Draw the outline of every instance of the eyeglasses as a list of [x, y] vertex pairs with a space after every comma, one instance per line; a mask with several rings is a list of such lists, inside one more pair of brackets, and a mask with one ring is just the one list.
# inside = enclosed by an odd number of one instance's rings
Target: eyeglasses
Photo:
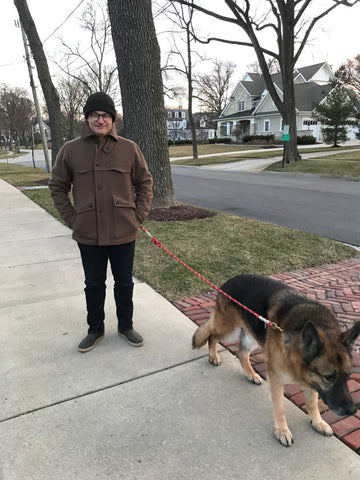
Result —
[[104, 120], [103, 121], [107, 123], [108, 122], [112, 119], [111, 115], [110, 115], [107, 113], [100, 114], [96, 112], [93, 112], [89, 114], [89, 117], [94, 120], [97, 121], [101, 118], [100, 117]]

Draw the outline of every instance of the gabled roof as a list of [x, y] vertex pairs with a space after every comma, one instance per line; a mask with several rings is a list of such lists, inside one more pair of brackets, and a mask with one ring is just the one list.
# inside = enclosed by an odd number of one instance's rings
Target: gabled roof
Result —
[[309, 82], [301, 84], [295, 84], [295, 93], [296, 107], [298, 111], [312, 111], [314, 107], [314, 104], [321, 102], [325, 97], [333, 88], [330, 84], [320, 85], [314, 82]]
[[302, 74], [306, 81], [309, 81], [314, 76], [317, 71], [319, 71], [322, 66], [326, 65], [326, 62], [321, 62], [323, 63], [320, 63], [308, 66], [297, 68], [297, 71]]
[[253, 81], [242, 81], [241, 83], [243, 86], [251, 96], [260, 96], [262, 92], [266, 89], [265, 81], [264, 81], [263, 77], [259, 76], [260, 77]]

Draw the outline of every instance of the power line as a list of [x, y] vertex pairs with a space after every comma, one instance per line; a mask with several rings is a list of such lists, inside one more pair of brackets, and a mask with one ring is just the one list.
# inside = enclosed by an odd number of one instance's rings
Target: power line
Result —
[[17, 65], [24, 63], [25, 63], [26, 60], [24, 58], [24, 60], [17, 62], [9, 63], [5, 64], [1, 64], [0, 67], [1, 69], [1, 67], [5, 67]]
[[47, 38], [42, 42], [44, 43], [48, 40], [64, 25], [75, 12], [81, 5], [85, 0], [81, 0], [77, 6], [74, 9], [64, 20]]

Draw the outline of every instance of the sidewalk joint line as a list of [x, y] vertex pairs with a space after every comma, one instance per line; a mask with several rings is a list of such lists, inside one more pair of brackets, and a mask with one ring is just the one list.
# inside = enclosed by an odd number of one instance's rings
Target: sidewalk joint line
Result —
[[177, 367], [185, 365], [204, 358], [208, 356], [207, 354], [173, 365], [160, 369], [126, 380], [106, 386], [102, 388], [95, 389], [82, 394], [76, 395], [72, 397], [67, 398], [39, 407], [32, 409], [10, 416], [0, 420], [0, 424], [9, 421], [34, 413], [54, 407], [60, 405], [98, 393], [123, 385], [130, 383], [134, 381], [138, 380], [173, 369]]

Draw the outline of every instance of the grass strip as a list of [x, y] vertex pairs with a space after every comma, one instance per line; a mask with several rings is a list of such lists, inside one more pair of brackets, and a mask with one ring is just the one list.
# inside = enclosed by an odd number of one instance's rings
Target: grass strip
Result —
[[326, 157], [320, 157], [308, 159], [303, 159], [298, 162], [293, 162], [290, 164], [285, 164], [284, 168], [282, 168], [281, 162], [277, 162], [266, 168], [266, 170], [271, 171], [294, 173], [299, 173], [316, 174], [333, 177], [352, 178], [360, 178], [360, 151], [355, 152], [344, 152]]
[[[196, 271], [218, 286], [232, 276], [243, 273], [269, 274], [295, 270], [338, 261], [357, 256], [356, 250], [343, 244], [318, 236], [304, 232], [254, 220], [236, 217], [229, 214], [221, 213], [214, 217], [201, 220], [170, 222], [145, 222], [144, 227], [167, 248]], [[209, 291], [209, 286], [149, 240], [149, 237], [141, 232], [137, 242], [134, 273], [136, 277], [150, 285], [166, 298], [170, 300]]]

